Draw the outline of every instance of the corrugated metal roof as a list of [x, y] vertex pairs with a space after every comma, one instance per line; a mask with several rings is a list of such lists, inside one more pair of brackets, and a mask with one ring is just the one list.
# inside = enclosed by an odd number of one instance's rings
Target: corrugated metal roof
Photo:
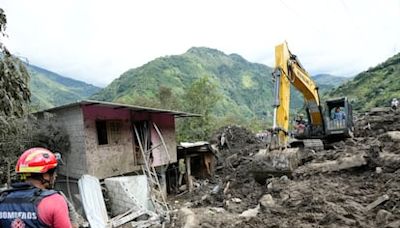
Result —
[[107, 107], [115, 109], [126, 109], [141, 112], [139, 111], [145, 112], [164, 113], [168, 114], [173, 115], [176, 117], [198, 117], [202, 116], [200, 114], [190, 113], [178, 111], [162, 109], [152, 108], [148, 107], [131, 105], [118, 103], [109, 102], [92, 100], [82, 100], [73, 103], [67, 104], [44, 110], [38, 112], [36, 113], [57, 111], [66, 108], [77, 106], [92, 106]]

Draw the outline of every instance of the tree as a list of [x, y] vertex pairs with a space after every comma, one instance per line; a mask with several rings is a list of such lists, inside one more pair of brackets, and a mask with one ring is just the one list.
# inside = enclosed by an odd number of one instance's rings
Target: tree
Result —
[[217, 85], [211, 81], [211, 79], [207, 76], [205, 76], [195, 81], [194, 81], [184, 95], [183, 99], [185, 111], [193, 113], [200, 114], [201, 117], [186, 118], [178, 123], [178, 141], [197, 140], [207, 140], [210, 136], [211, 132], [214, 128], [214, 117], [212, 114], [213, 109], [217, 103], [221, 96], [218, 91]]
[[6, 177], [4, 168], [13, 165], [18, 153], [21, 153], [21, 149], [23, 149], [27, 139], [20, 136], [24, 135], [23, 132], [27, 132], [31, 133], [28, 128], [26, 122], [27, 118], [22, 118], [27, 112], [27, 107], [30, 100], [30, 93], [28, 85], [30, 79], [28, 72], [22, 62], [11, 54], [4, 44], [2, 40], [7, 35], [5, 33], [7, 21], [4, 11], [0, 7], [0, 177], [0, 181]]
[[2, 38], [6, 37], [5, 30], [7, 21], [3, 9], [0, 8], [0, 81], [0, 128], [7, 124], [7, 118], [16, 116], [19, 117], [26, 113], [27, 105], [30, 100], [29, 81], [29, 76], [28, 72], [26, 68], [20, 60], [12, 55], [5, 46], [1, 39]]
[[175, 110], [179, 109], [179, 103], [176, 96], [173, 93], [171, 88], [164, 86], [160, 86], [159, 89], [158, 96], [160, 103], [160, 108]]

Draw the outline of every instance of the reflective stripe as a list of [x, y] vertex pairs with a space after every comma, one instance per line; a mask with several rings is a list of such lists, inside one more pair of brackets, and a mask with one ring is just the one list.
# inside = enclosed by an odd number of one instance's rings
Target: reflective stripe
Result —
[[45, 153], [47, 154], [49, 152], [46, 150], [44, 150], [40, 148], [38, 148], [26, 157], [25, 162], [27, 162], [31, 160], [36, 156], [40, 154]]
[[18, 173], [19, 172], [28, 173], [32, 172], [30, 173], [37, 173], [41, 171], [44, 167], [45, 166], [31, 167], [26, 167], [20, 166]]

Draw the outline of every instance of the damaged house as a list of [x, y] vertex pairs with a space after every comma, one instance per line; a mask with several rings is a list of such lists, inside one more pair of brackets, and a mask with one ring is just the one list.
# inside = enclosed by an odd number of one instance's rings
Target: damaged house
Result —
[[[39, 120], [46, 120], [45, 116], [50, 115], [65, 129], [70, 139], [70, 151], [62, 151], [64, 163], [59, 172], [64, 178], [60, 178], [60, 188], [68, 192], [73, 201], [77, 201], [79, 191], [77, 185], [77, 180], [86, 174], [96, 177], [101, 180], [108, 178], [135, 173], [143, 173], [142, 166], [153, 167], [164, 193], [166, 184], [165, 172], [168, 164], [177, 162], [177, 147], [175, 129], [175, 118], [199, 116], [195, 114], [159, 109], [91, 100], [85, 100], [45, 110], [36, 114]], [[127, 181], [122, 176], [119, 181]], [[122, 201], [116, 203], [125, 204]], [[148, 152], [145, 156], [143, 152]]]

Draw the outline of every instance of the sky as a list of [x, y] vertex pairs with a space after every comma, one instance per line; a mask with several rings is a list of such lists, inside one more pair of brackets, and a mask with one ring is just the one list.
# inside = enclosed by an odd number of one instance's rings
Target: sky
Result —
[[7, 37], [2, 40], [12, 53], [22, 58], [27, 59], [30, 63], [69, 77], [99, 86], [105, 86], [129, 69], [141, 66], [159, 57], [182, 54], [192, 47], [207, 47], [217, 49], [227, 54], [237, 53], [251, 62], [274, 66], [274, 46], [287, 40], [291, 52], [297, 55], [307, 71], [313, 75], [323, 73], [341, 76], [352, 76], [384, 61], [388, 58], [400, 52], [400, 0], [234, 0], [147, 0], [143, 1], [121, 0], [0, 0], [0, 8], [4, 8], [7, 18]]

